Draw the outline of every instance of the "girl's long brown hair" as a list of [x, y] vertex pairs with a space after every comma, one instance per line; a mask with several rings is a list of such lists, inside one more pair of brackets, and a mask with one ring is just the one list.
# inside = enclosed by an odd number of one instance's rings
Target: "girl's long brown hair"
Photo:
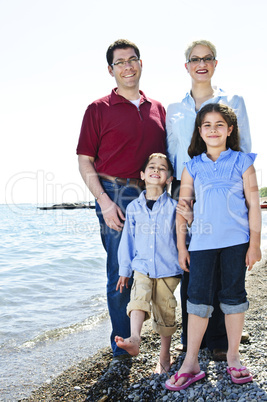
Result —
[[195, 156], [199, 155], [207, 151], [206, 145], [200, 135], [199, 130], [205, 117], [207, 113], [215, 112], [220, 113], [223, 118], [226, 122], [229, 127], [233, 125], [233, 129], [230, 136], [227, 137], [226, 146], [227, 149], [230, 148], [235, 151], [240, 151], [239, 142], [240, 144], [239, 132], [236, 115], [233, 110], [233, 109], [226, 105], [217, 103], [210, 103], [203, 107], [198, 113], [196, 117], [194, 130], [189, 148], [188, 149], [188, 153], [191, 158]]

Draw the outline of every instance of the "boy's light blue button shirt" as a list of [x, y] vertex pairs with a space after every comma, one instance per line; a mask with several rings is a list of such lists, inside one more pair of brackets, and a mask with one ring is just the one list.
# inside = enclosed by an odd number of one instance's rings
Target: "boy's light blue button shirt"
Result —
[[155, 203], [152, 210], [147, 207], [145, 195], [146, 191], [143, 191], [138, 198], [130, 203], [126, 210], [126, 218], [118, 251], [119, 271], [119, 276], [131, 277], [133, 271], [135, 270], [152, 278], [158, 278], [174, 276], [184, 273], [178, 263], [178, 257], [175, 222], [177, 201], [170, 198], [166, 192], [161, 195]]
[[[188, 92], [185, 97], [181, 102], [171, 104], [168, 106], [166, 118], [167, 142], [167, 154], [174, 168], [175, 173], [174, 176], [179, 180], [181, 179], [181, 175], [184, 168], [184, 163], [190, 160], [188, 153], [188, 148], [190, 144], [194, 128], [195, 120], [197, 113], [195, 109], [195, 102], [191, 95]], [[240, 145], [241, 151], [247, 153], [251, 151], [251, 140], [249, 124], [247, 113], [244, 101], [242, 97], [237, 95], [230, 95], [225, 93], [222, 89], [218, 89], [214, 87], [215, 92], [213, 97], [202, 104], [200, 109], [207, 104], [212, 103], [222, 103], [231, 107], [236, 112], [240, 134]]]

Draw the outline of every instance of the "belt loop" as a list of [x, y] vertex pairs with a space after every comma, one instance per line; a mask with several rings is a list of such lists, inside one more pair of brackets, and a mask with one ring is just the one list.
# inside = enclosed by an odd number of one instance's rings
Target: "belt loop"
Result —
[[129, 186], [130, 182], [131, 179], [127, 178], [126, 181], [126, 186]]

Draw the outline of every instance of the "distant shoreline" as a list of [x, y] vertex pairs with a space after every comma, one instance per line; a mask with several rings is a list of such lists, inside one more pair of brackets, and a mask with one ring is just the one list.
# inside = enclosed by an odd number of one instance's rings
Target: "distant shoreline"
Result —
[[91, 209], [95, 209], [95, 204], [94, 204], [90, 202], [88, 203], [68, 203], [54, 204], [51, 206], [36, 207], [40, 210], [47, 210], [64, 209], [70, 210], [77, 209], [84, 209], [88, 208]]

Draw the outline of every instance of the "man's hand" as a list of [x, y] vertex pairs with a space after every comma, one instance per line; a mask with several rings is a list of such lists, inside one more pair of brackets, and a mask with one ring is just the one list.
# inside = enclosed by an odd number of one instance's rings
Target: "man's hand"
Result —
[[125, 219], [124, 215], [119, 206], [110, 199], [106, 193], [105, 193], [101, 195], [101, 199], [98, 202], [101, 208], [101, 211], [103, 215], [103, 217], [107, 226], [114, 230], [118, 231], [122, 231], [123, 227], [123, 221], [125, 221]]
[[94, 158], [89, 156], [83, 155], [78, 156], [79, 165], [79, 169], [85, 183], [90, 191], [97, 199], [98, 204], [100, 205], [104, 220], [108, 227], [117, 231], [121, 231], [123, 227], [123, 222], [125, 218], [119, 206], [111, 200], [105, 192], [100, 182], [96, 171], [94, 165]]

